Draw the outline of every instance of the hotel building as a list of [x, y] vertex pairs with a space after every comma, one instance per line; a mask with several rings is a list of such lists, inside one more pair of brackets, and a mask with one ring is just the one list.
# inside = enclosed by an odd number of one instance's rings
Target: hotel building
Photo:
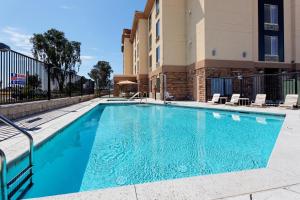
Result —
[[[178, 100], [185, 99], [191, 99], [199, 101], [207, 101], [207, 95], [206, 90], [210, 87], [205, 80], [210, 77], [230, 77], [240, 75], [246, 76], [261, 73], [271, 74], [300, 70], [300, 0], [294, 0], [172, 0], [148, 0], [145, 7], [144, 12], [135, 12], [132, 28], [123, 30], [122, 41], [122, 48], [124, 64], [124, 75], [115, 75], [115, 84], [121, 80], [128, 80], [137, 81], [140, 92], [148, 92], [150, 97], [162, 99], [165, 91], [167, 91]], [[119, 91], [116, 85], [116, 96]]]

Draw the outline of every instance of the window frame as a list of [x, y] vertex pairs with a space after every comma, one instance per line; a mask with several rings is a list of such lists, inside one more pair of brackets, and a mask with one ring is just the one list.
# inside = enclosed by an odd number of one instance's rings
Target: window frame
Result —
[[160, 0], [155, 0], [155, 5], [156, 17], [159, 15], [160, 11]]
[[160, 20], [161, 19], [157, 20], [156, 25], [156, 42], [160, 40], [160, 31], [161, 33], [160, 26]]
[[160, 64], [161, 54], [160, 56], [161, 51], [160, 50], [160, 46], [156, 47], [156, 65], [159, 65]]

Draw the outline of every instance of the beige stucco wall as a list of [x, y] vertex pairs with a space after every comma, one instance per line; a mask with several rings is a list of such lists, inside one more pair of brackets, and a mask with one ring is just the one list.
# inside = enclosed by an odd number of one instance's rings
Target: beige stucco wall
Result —
[[[157, 16], [154, 3], [152, 10], [151, 25], [152, 27], [149, 33], [148, 20], [139, 20], [137, 34], [133, 46], [132, 56], [134, 56], [134, 51], [138, 43], [140, 51], [136, 61], [132, 63], [133, 70], [136, 63], [139, 62], [140, 73], [144, 74], [155, 70], [162, 65], [167, 66], [190, 65], [206, 59], [248, 61], [258, 62], [258, 0], [226, 0], [226, 4], [223, 0], [160, 0], [160, 11]], [[284, 0], [285, 26], [285, 62], [290, 64], [293, 60], [300, 64], [300, 1], [296, 0]], [[160, 39], [156, 42], [156, 23], [160, 19]], [[160, 63], [156, 64], [156, 48], [160, 45]], [[152, 57], [152, 66], [149, 66], [149, 60], [150, 54]], [[152, 43], [149, 45], [149, 36], [152, 35]], [[216, 50], [216, 56], [212, 55], [212, 50]], [[246, 57], [243, 57], [243, 52], [246, 52]], [[151, 46], [151, 50], [147, 47]]]
[[162, 62], [163, 65], [186, 65], [186, 55], [185, 51], [186, 41], [186, 33], [185, 28], [186, 24], [185, 15], [185, 7], [186, 1], [180, 0], [162, 0], [162, 21], [163, 45], [162, 49], [161, 49], [163, 53]]
[[146, 19], [140, 19], [138, 23], [138, 32], [137, 32], [139, 40], [139, 52], [138, 56], [139, 62], [139, 69], [138, 74], [147, 74], [148, 72], [148, 55], [147, 57], [148, 51], [148, 20]]
[[131, 43], [129, 38], [125, 38], [124, 40], [124, 44], [123, 61], [123, 71], [124, 75], [132, 75], [133, 73], [133, 47], [132, 43]]
[[205, 0], [187, 0], [186, 3], [186, 64], [189, 65], [194, 63], [197, 61], [203, 60], [205, 57]]
[[[208, 59], [233, 60], [253, 60], [253, 28], [254, 24], [253, 19], [253, 13], [257, 12], [257, 7], [254, 11], [253, 5], [254, 1], [244, 0], [226, 0], [225, 4], [223, 0], [205, 0], [205, 7], [205, 49], [206, 53], [205, 58]], [[242, 57], [243, 52], [247, 52], [247, 57], [245, 58]], [[217, 51], [216, 52], [216, 56], [211, 55], [213, 50]]]
[[[205, 59], [229, 60], [250, 61], [258, 62], [258, 1], [240, 0], [226, 0], [226, 4], [221, 0], [205, 0]], [[293, 44], [296, 43], [293, 34], [295, 28], [293, 22], [293, 9], [298, 9], [295, 12], [299, 21], [299, 1], [294, 2], [298, 7], [293, 5], [291, 0], [284, 0], [284, 11], [285, 15], [284, 19], [285, 43], [285, 63], [291, 63], [294, 59], [295, 49]], [[216, 51], [216, 56], [211, 55], [214, 48]], [[243, 58], [242, 53], [247, 52], [247, 57]], [[300, 25], [295, 22], [296, 26]], [[296, 46], [296, 52], [297, 50], [297, 44]]]
[[[148, 72], [148, 58], [147, 54], [148, 50], [148, 39], [147, 34], [148, 36], [148, 30], [147, 19], [139, 19], [135, 36], [133, 42], [133, 73], [134, 75], [141, 74], [147, 74]], [[136, 57], [135, 55], [136, 53]]]

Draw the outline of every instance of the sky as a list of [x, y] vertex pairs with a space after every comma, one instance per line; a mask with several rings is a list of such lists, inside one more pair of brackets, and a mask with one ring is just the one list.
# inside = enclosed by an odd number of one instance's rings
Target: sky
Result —
[[82, 66], [81, 64], [79, 74], [88, 77], [87, 75], [91, 68], [100, 60], [104, 60], [110, 62], [115, 74], [121, 74], [123, 71], [123, 65], [121, 47], [121, 37], [123, 28], [131, 28], [135, 10], [144, 10], [146, 0], [0, 0], [1, 9], [0, 16], [0, 42], [7, 44], [14, 50], [24, 54], [32, 56], [31, 51], [32, 47], [30, 39], [34, 33], [43, 33], [52, 28], [63, 31], [68, 39], [74, 41], [82, 42], [81, 50]]

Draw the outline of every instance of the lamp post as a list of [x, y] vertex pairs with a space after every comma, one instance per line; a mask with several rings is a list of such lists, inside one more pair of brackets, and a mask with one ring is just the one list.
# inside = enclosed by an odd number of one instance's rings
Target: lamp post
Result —
[[9, 46], [3, 43], [0, 43], [0, 51], [6, 52], [11, 50]]

